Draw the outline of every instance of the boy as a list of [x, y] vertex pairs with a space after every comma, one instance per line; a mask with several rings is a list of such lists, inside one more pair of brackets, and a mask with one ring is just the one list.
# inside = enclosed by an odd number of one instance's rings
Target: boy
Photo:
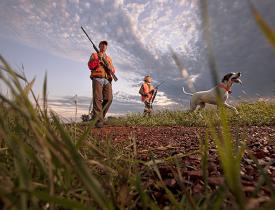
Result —
[[145, 106], [144, 110], [144, 114], [142, 115], [147, 116], [145, 115], [151, 116], [151, 115], [153, 111], [152, 105], [151, 101], [155, 90], [152, 84], [152, 77], [150, 75], [146, 75], [144, 78], [144, 82], [140, 88], [139, 92], [141, 95], [141, 99]]

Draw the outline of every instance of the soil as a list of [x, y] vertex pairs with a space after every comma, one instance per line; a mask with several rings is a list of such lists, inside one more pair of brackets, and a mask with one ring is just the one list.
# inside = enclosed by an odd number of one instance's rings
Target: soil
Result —
[[[124, 145], [125, 150], [130, 150], [134, 152], [137, 158], [143, 161], [149, 166], [153, 157], [158, 163], [159, 171], [167, 186], [171, 188], [178, 188], [178, 181], [175, 174], [176, 167], [168, 162], [169, 158], [174, 157], [180, 158], [181, 174], [183, 178], [192, 190], [192, 194], [201, 193], [203, 190], [203, 176], [201, 168], [202, 158], [200, 152], [200, 141], [205, 142], [207, 129], [202, 127], [167, 126], [145, 127], [138, 126], [126, 127], [107, 127], [101, 129], [95, 128], [92, 129], [92, 135], [103, 140], [110, 139], [114, 145]], [[241, 183], [246, 196], [253, 200], [253, 208], [270, 199], [272, 191], [275, 189], [275, 126], [252, 126], [250, 127], [232, 127], [231, 131], [234, 141], [234, 146], [236, 150], [241, 146], [242, 142], [245, 142], [246, 148], [241, 164]], [[223, 172], [219, 160], [216, 147], [210, 136], [209, 138], [208, 147], [208, 159], [207, 163], [208, 175], [208, 184], [211, 189], [217, 189], [217, 186], [224, 184]], [[268, 178], [268, 183], [262, 183], [260, 177], [265, 174]], [[263, 169], [264, 173], [258, 170]], [[253, 194], [257, 192], [256, 196]]]

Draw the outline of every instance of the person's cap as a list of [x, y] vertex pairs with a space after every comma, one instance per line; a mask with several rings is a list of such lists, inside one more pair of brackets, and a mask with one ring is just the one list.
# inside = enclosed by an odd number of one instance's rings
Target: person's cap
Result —
[[101, 40], [103, 41], [100, 41], [99, 45], [102, 44], [106, 45], [107, 47], [108, 43], [106, 40]]

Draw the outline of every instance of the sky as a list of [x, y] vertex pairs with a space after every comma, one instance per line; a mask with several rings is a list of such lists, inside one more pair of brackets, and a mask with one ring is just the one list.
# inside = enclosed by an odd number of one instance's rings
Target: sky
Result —
[[[182, 93], [182, 86], [191, 89], [190, 84], [197, 90], [205, 90], [213, 87], [207, 57], [206, 47], [202, 37], [202, 22], [200, 14], [199, 0], [46, 0], [0, 0], [0, 53], [16, 70], [21, 71], [24, 65], [24, 72], [29, 80], [36, 78], [34, 90], [37, 95], [41, 95], [45, 75], [47, 75], [47, 81], [49, 106], [55, 111], [65, 118], [73, 118], [75, 114], [75, 102], [77, 98], [77, 117], [88, 113], [91, 97], [91, 83], [87, 63], [93, 50], [92, 46], [79, 26], [83, 26], [94, 42], [98, 43], [102, 40], [109, 40], [107, 54], [111, 56], [117, 71], [118, 82], [113, 82], [114, 99], [109, 114], [114, 115], [136, 112], [141, 112], [143, 108], [138, 91], [145, 74], [151, 74], [155, 84], [165, 80], [156, 99], [156, 109], [185, 109], [190, 98]], [[275, 98], [275, 52], [256, 24], [245, 0], [211, 0], [208, 4], [211, 36], [219, 77], [229, 72], [242, 72], [243, 86], [235, 85], [230, 100], [238, 100], [255, 99], [261, 97]], [[252, 0], [253, 4], [271, 27], [275, 29], [275, 0]], [[172, 56], [172, 49], [177, 56], [183, 71], [178, 68]]]

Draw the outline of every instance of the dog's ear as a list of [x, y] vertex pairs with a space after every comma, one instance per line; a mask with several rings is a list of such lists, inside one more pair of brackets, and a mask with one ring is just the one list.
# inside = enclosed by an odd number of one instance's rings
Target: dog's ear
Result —
[[229, 73], [227, 74], [223, 77], [222, 82], [228, 81], [230, 78], [234, 73]]

